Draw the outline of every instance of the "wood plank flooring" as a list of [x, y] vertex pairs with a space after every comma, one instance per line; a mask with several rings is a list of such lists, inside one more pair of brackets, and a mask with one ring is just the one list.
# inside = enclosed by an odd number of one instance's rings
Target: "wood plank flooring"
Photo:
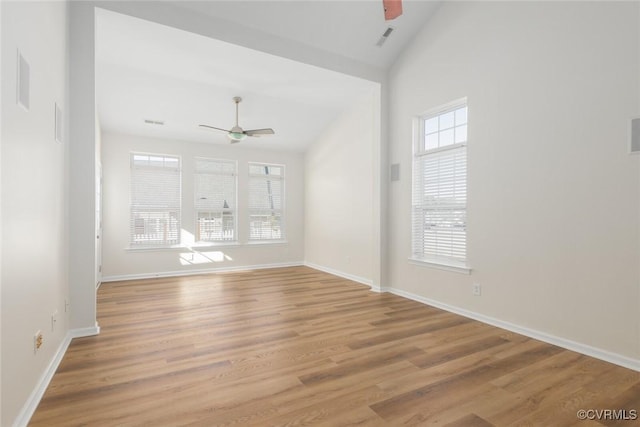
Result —
[[97, 296], [100, 336], [74, 339], [31, 421], [30, 426], [202, 426], [233, 425], [280, 426], [414, 425], [439, 426], [563, 426], [640, 425], [640, 420], [579, 420], [575, 413], [580, 409], [614, 410], [640, 410], [640, 373], [635, 372], [393, 295], [373, 293], [365, 286], [305, 267], [107, 283], [102, 285]]

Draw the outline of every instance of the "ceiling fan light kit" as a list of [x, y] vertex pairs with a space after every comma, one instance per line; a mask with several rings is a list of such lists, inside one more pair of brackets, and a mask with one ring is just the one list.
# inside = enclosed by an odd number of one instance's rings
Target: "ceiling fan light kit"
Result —
[[257, 137], [261, 135], [271, 135], [275, 133], [273, 129], [269, 128], [246, 130], [246, 131], [241, 128], [238, 123], [238, 104], [242, 101], [242, 97], [237, 96], [233, 98], [233, 100], [236, 106], [236, 125], [229, 130], [216, 127], [208, 125], [201, 124], [200, 127], [222, 131], [227, 132], [227, 135], [231, 143], [235, 143], [239, 142], [243, 140], [248, 136]]
[[247, 135], [241, 132], [234, 132], [232, 131], [227, 134], [232, 143], [237, 142], [239, 142], [243, 140], [247, 137]]

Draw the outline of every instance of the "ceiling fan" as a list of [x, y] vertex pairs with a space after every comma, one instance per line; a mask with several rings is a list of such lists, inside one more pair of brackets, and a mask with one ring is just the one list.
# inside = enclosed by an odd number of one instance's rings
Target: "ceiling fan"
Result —
[[242, 101], [242, 97], [237, 96], [233, 98], [236, 106], [236, 125], [229, 130], [203, 124], [199, 124], [200, 127], [222, 131], [227, 133], [231, 143], [237, 143], [245, 139], [247, 136], [258, 137], [262, 135], [271, 135], [275, 133], [273, 129], [269, 128], [247, 130], [243, 130], [238, 123], [238, 104]]

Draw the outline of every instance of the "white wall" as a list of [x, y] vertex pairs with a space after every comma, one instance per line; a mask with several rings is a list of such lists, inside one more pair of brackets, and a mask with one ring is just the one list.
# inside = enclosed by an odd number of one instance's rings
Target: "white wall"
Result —
[[[2, 315], [0, 312], [0, 422], [2, 422]], [[2, 187], [2, 114], [0, 111], [0, 190]], [[2, 244], [0, 243], [0, 309], [2, 306]], [[2, 64], [1, 54], [2, 44], [2, 12], [3, 8], [1, 3], [0, 5], [0, 64]], [[2, 197], [0, 197], [0, 242], [2, 241]], [[0, 82], [5, 81], [6, 79], [3, 68], [0, 65]], [[0, 85], [0, 94], [4, 93], [4, 91]], [[4, 98], [1, 95], [0, 98]]]
[[94, 282], [98, 287], [101, 282], [102, 278], [102, 221], [101, 208], [102, 210], [102, 175], [101, 152], [101, 134], [102, 134], [100, 122], [96, 110], [95, 121], [95, 164], [96, 168], [95, 185], [95, 228], [96, 232], [95, 249], [95, 277]]
[[[240, 145], [220, 145], [147, 138], [137, 136], [103, 133], [102, 138], [103, 190], [103, 281], [127, 277], [164, 275], [208, 270], [240, 268], [244, 267], [287, 264], [300, 264], [304, 259], [304, 175], [302, 154], [265, 150], [245, 149]], [[218, 261], [211, 261], [195, 253], [192, 261], [190, 249], [128, 251], [129, 242], [129, 196], [130, 152], [143, 152], [180, 155], [182, 160], [182, 206], [182, 223], [183, 235], [194, 233], [195, 215], [193, 208], [193, 189], [194, 157], [205, 157], [238, 160], [238, 219], [239, 245], [214, 247], [198, 250], [205, 252], [221, 252], [226, 256]], [[285, 204], [286, 243], [266, 244], [246, 244], [248, 235], [247, 208], [248, 162], [285, 164]], [[211, 254], [214, 259], [221, 254]]]
[[305, 260], [309, 265], [348, 276], [367, 284], [373, 285], [374, 267], [374, 239], [375, 214], [374, 201], [376, 167], [374, 150], [379, 133], [379, 92], [362, 99], [337, 119], [305, 153]]
[[69, 269], [71, 313], [69, 326], [85, 335], [98, 333], [96, 319], [96, 262], [95, 205], [96, 143], [95, 114], [95, 69], [94, 46], [95, 33], [94, 6], [86, 2], [69, 2], [69, 113], [70, 117], [69, 136], [69, 219], [70, 223], [69, 236]]
[[[2, 293], [1, 301], [2, 349], [1, 372], [2, 405], [0, 425], [11, 426], [64, 341], [68, 326], [64, 302], [68, 289], [66, 225], [65, 152], [67, 142], [59, 143], [54, 140], [54, 103], [58, 103], [66, 114], [66, 4], [61, 2], [2, 2], [2, 44], [1, 48], [2, 70], [2, 118], [1, 175], [2, 215], [1, 271]], [[30, 65], [30, 111], [26, 111], [16, 104], [16, 53], [18, 48]], [[34, 334], [39, 330], [44, 334], [44, 344], [34, 355]], [[51, 314], [58, 310], [57, 327], [52, 331]]]
[[[2, 232], [2, 208], [3, 204], [1, 196], [0, 199], [0, 309], [2, 306]], [[0, 312], [0, 423], [2, 419], [2, 317]], [[2, 119], [1, 108], [0, 110], [0, 190], [2, 187], [2, 146], [3, 148], [2, 139]], [[1, 55], [2, 41], [3, 40], [1, 27], [3, 6], [0, 3], [0, 64], [2, 63]], [[4, 69], [0, 66], [0, 82], [6, 80]], [[4, 93], [4, 91], [0, 85], [0, 94]]]
[[[390, 149], [391, 163], [401, 162], [401, 180], [390, 184], [389, 217], [389, 285], [410, 294], [638, 360], [640, 356], [640, 270], [640, 157], [628, 155], [628, 118], [640, 114], [640, 22], [637, 2], [446, 2], [391, 70], [390, 134], [394, 136]], [[469, 146], [468, 257], [473, 270], [470, 276], [408, 264], [410, 248], [412, 118], [427, 110], [465, 96], [469, 99]], [[471, 283], [482, 284], [482, 297], [472, 297]]]

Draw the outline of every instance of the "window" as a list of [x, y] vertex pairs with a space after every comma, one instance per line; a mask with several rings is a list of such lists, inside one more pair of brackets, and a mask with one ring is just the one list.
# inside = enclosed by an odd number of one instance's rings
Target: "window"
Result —
[[158, 247], [174, 245], [180, 243], [180, 200], [181, 196], [180, 173], [180, 158], [175, 156], [169, 156], [154, 154], [146, 154], [132, 153], [130, 157], [131, 163], [130, 214], [130, 243], [131, 247], [148, 246]]
[[467, 209], [466, 205], [467, 181], [467, 109], [466, 101], [421, 117], [417, 121], [417, 136], [414, 147], [413, 164], [412, 231], [412, 259], [439, 265], [457, 270], [468, 272], [467, 261]]
[[283, 210], [284, 200], [284, 165], [273, 165], [249, 163], [249, 240], [253, 241], [268, 240], [278, 240], [284, 238]]
[[236, 161], [195, 158], [195, 202], [196, 222], [195, 237], [196, 241], [215, 242], [236, 241], [236, 179]]

